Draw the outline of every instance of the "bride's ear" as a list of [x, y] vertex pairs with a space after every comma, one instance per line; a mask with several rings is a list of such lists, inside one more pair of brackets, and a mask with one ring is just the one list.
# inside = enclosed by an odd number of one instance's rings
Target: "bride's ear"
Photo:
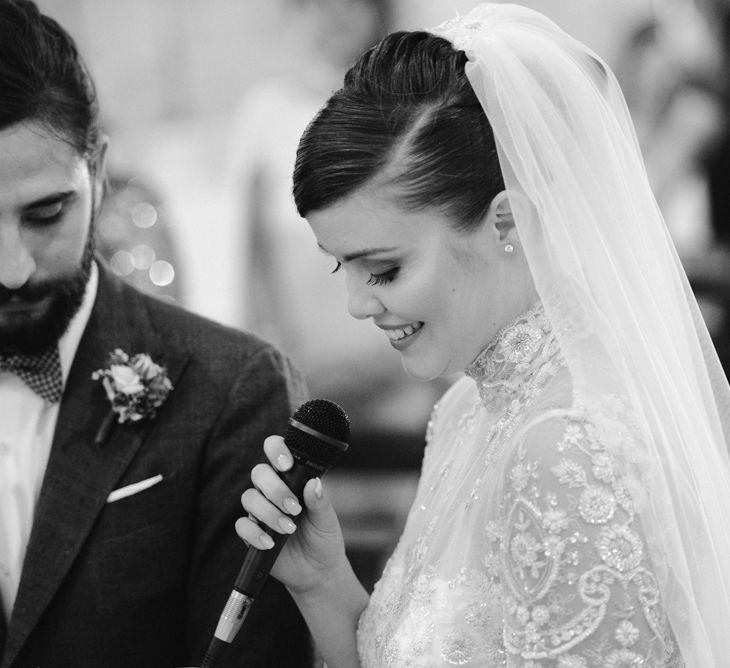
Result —
[[511, 204], [506, 190], [502, 190], [495, 196], [490, 204], [485, 221], [485, 227], [492, 238], [500, 247], [500, 251], [513, 252], [518, 239]]

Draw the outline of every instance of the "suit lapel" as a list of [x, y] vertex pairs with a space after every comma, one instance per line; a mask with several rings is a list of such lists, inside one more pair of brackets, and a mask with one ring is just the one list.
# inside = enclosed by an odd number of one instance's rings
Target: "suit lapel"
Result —
[[96, 302], [72, 366], [60, 408], [55, 435], [36, 511], [16, 601], [9, 624], [3, 667], [10, 665], [60, 586], [104, 506], [108, 495], [114, 488], [143, 442], [152, 421], [146, 419], [136, 423], [115, 424], [105, 444], [95, 445], [94, 438], [110, 408], [101, 384], [91, 379], [92, 372], [106, 364], [109, 353], [117, 347], [131, 354], [148, 351], [157, 362], [165, 352], [164, 362], [174, 383], [185, 365], [187, 354], [179, 352], [172, 356], [160, 346], [161, 341], [154, 329], [147, 310], [140, 297], [110, 277], [102, 269]]

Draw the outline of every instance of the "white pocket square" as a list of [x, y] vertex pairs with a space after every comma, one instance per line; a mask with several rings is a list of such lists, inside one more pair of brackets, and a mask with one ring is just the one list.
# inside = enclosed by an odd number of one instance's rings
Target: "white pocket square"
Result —
[[107, 499], [107, 504], [129, 496], [136, 494], [157, 484], [163, 480], [163, 476], [160, 474], [149, 478], [117, 489], [110, 493]]

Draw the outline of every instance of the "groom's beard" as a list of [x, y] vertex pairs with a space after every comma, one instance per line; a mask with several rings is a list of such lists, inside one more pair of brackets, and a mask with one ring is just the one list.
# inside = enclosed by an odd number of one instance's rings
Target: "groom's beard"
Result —
[[20, 288], [12, 291], [0, 285], [0, 305], [10, 302], [14, 298], [22, 302], [33, 303], [50, 296], [50, 302], [42, 313], [19, 319], [19, 322], [0, 324], [0, 354], [32, 354], [42, 351], [58, 342], [81, 305], [90, 275], [94, 251], [94, 231], [92, 225], [79, 267], [69, 274], [46, 281], [34, 283], [30, 281]]

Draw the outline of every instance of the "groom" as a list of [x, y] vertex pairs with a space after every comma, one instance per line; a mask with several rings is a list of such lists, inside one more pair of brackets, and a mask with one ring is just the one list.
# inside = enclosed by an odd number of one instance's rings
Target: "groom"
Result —
[[[276, 350], [256, 338], [219, 326], [144, 295], [116, 279], [93, 254], [93, 222], [102, 193], [106, 141], [100, 132], [94, 90], [69, 34], [27, 0], [0, 0], [0, 433], [0, 668], [162, 668], [200, 664], [245, 553], [233, 527], [240, 512], [239, 500], [266, 435], [281, 432], [292, 409], [304, 398], [299, 377]], [[292, 601], [280, 585], [271, 578], [240, 633], [225, 666], [309, 666], [311, 658], [308, 633]]]

